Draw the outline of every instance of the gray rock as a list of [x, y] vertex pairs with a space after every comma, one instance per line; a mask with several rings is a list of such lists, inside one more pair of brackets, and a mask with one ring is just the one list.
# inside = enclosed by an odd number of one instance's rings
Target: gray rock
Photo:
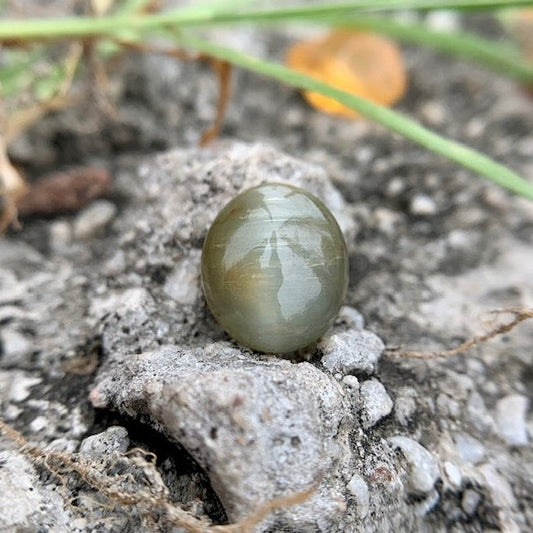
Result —
[[526, 396], [518, 394], [512, 394], [501, 399], [497, 402], [496, 409], [496, 421], [499, 433], [508, 445], [513, 446], [526, 446], [528, 443], [528, 437], [526, 419], [526, 415], [529, 401]]
[[98, 434], [87, 437], [82, 441], [79, 449], [80, 453], [90, 457], [107, 456], [114, 453], [122, 454], [126, 452], [129, 446], [129, 439], [127, 430], [125, 428], [118, 426], [107, 428], [105, 431]]
[[344, 332], [332, 334], [323, 338], [318, 345], [323, 354], [322, 363], [330, 372], [346, 374], [359, 372], [374, 373], [380, 357], [384, 349], [384, 345], [380, 338], [371, 332], [366, 330], [359, 331], [355, 330], [349, 330]]
[[17, 531], [37, 531], [43, 528], [55, 531], [68, 531], [68, 526], [70, 522], [70, 514], [67, 507], [63, 505], [63, 501], [59, 494], [52, 489], [41, 484], [34, 468], [23, 455], [15, 451], [9, 450], [0, 451], [0, 532], [7, 533]]
[[152, 352], [129, 356], [119, 368], [108, 368], [99, 375], [97, 388], [91, 392], [91, 399], [128, 414], [149, 416], [154, 422], [165, 428], [165, 433], [184, 446], [206, 471], [230, 518], [234, 520], [246, 516], [260, 504], [274, 497], [306, 489], [321, 479], [317, 492], [306, 502], [281, 513], [285, 527], [297, 527], [299, 531], [313, 531], [316, 526], [326, 530], [344, 513], [343, 486], [338, 474], [350, 458], [347, 436], [349, 417], [342, 390], [337, 382], [307, 363], [294, 364], [284, 360], [261, 358], [245, 354], [222, 343], [218, 343], [203, 349], [189, 350], [171, 346]]
[[402, 436], [396, 436], [388, 439], [389, 444], [395, 449], [399, 449], [409, 465], [409, 481], [411, 490], [416, 493], [426, 493], [432, 490], [440, 474], [437, 462], [431, 453], [416, 441], [410, 438]]
[[382, 383], [374, 379], [370, 379], [363, 382], [360, 387], [361, 414], [362, 424], [365, 429], [372, 427], [384, 417], [391, 413], [393, 402]]
[[95, 200], [78, 214], [75, 219], [73, 225], [73, 235], [78, 239], [82, 239], [89, 238], [98, 234], [112, 221], [116, 214], [117, 210], [116, 205], [108, 200]]

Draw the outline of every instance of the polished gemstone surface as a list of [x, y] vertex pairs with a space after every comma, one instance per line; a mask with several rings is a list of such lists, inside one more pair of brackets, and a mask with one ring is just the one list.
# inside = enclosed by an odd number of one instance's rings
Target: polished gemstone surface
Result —
[[222, 209], [208, 232], [202, 252], [202, 281], [207, 302], [215, 318], [227, 332], [244, 346], [267, 353], [286, 353], [305, 347], [315, 341], [327, 330], [343, 302], [348, 283], [348, 264], [346, 247], [342, 233], [334, 217], [321, 201], [306, 191], [286, 184], [268, 183], [250, 189], [240, 194]]

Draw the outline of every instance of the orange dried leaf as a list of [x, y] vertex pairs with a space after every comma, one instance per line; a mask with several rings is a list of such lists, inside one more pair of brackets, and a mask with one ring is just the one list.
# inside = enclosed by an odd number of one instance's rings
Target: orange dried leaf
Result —
[[[379, 104], [389, 106], [395, 103], [404, 95], [406, 88], [406, 76], [404, 64], [399, 48], [389, 40], [378, 35], [366, 32], [352, 32], [344, 30], [337, 30], [323, 37], [298, 42], [289, 49], [286, 60], [289, 67], [325, 82], [337, 88], [368, 99]], [[304, 96], [313, 107], [328, 113], [351, 117], [359, 117], [358, 113], [332, 99], [313, 92], [305, 91]]]
[[512, 21], [513, 25], [513, 32], [519, 43], [526, 58], [533, 61], [533, 8], [529, 8], [525, 9], [521, 9], [516, 11]]

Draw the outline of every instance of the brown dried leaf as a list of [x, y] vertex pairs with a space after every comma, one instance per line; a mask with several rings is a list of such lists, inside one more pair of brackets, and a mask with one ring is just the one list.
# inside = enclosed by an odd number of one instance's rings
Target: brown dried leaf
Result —
[[100, 167], [82, 167], [63, 172], [53, 173], [36, 182], [17, 203], [18, 210], [23, 215], [41, 214], [48, 215], [64, 212], [77, 211], [96, 198], [108, 195], [111, 190], [111, 176], [107, 169]]

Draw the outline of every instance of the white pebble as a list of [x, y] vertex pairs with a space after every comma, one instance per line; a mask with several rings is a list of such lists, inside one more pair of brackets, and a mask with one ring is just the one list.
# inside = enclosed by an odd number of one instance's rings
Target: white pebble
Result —
[[481, 497], [479, 493], [472, 489], [465, 490], [461, 499], [461, 507], [468, 516], [473, 515], [481, 500]]
[[12, 360], [18, 359], [22, 359], [29, 355], [35, 348], [33, 344], [23, 335], [17, 331], [5, 328], [0, 333], [0, 341], [4, 358]]
[[409, 483], [413, 492], [418, 493], [425, 493], [431, 491], [439, 476], [439, 471], [437, 463], [434, 457], [430, 452], [417, 442], [410, 438], [402, 436], [396, 436], [388, 439], [389, 444], [395, 449], [400, 449], [403, 455], [409, 464], [410, 468]]
[[64, 250], [71, 244], [72, 238], [72, 227], [67, 221], [63, 220], [58, 220], [51, 223], [49, 227], [49, 237], [50, 245], [51, 249], [57, 252], [60, 252]]
[[340, 308], [337, 320], [344, 323], [349, 327], [353, 329], [359, 330], [363, 330], [365, 323], [363, 315], [358, 311], [352, 307], [346, 305]]
[[330, 372], [335, 373], [339, 372], [346, 374], [357, 372], [374, 373], [381, 354], [384, 349], [384, 345], [380, 338], [371, 332], [366, 330], [358, 331], [350, 330], [342, 333], [337, 333], [325, 338], [318, 344], [318, 348], [323, 352], [322, 363]]
[[435, 101], [429, 101], [421, 105], [419, 112], [424, 119], [432, 125], [436, 126], [442, 124], [446, 117], [446, 110], [442, 103]]
[[359, 383], [358, 378], [352, 375], [347, 375], [342, 379], [342, 383], [354, 392], [355, 392], [359, 391]]
[[404, 191], [405, 187], [405, 183], [399, 178], [393, 178], [388, 184], [386, 190], [387, 197], [394, 198], [400, 195]]
[[406, 426], [413, 418], [415, 414], [417, 405], [416, 402], [417, 394], [414, 388], [405, 386], [398, 389], [395, 399], [394, 416], [399, 423]]
[[35, 433], [39, 432], [45, 428], [49, 425], [49, 423], [45, 416], [38, 416], [30, 423], [29, 427], [31, 431]]
[[427, 14], [426, 19], [426, 24], [432, 29], [437, 31], [448, 32], [458, 31], [459, 27], [459, 17], [457, 12], [450, 10], [434, 10]]
[[358, 474], [354, 474], [351, 479], [347, 486], [347, 490], [351, 493], [355, 500], [357, 505], [357, 513], [360, 518], [364, 518], [367, 516], [369, 509], [369, 493], [368, 486], [365, 480]]
[[445, 461], [443, 465], [443, 469], [447, 480], [451, 486], [457, 489], [461, 486], [462, 478], [461, 472], [459, 468], [453, 463], [449, 461]]
[[455, 446], [457, 452], [461, 460], [466, 463], [476, 464], [482, 461], [485, 456], [485, 448], [483, 444], [476, 439], [465, 433], [457, 433], [454, 438]]
[[9, 400], [15, 402], [20, 402], [26, 399], [30, 394], [30, 388], [42, 382], [41, 378], [31, 376], [18, 372], [13, 375], [13, 379], [8, 387], [9, 392], [8, 397]]
[[418, 216], [431, 216], [437, 214], [437, 205], [434, 200], [430, 197], [426, 195], [422, 194], [416, 194], [412, 199], [410, 205], [410, 210], [411, 214]]
[[510, 483], [500, 474], [499, 474], [491, 464], [485, 463], [479, 469], [485, 479], [486, 485], [490, 492], [495, 505], [501, 507], [512, 508], [516, 508], [516, 501]]
[[496, 421], [499, 432], [501, 436], [509, 446], [526, 446], [528, 443], [528, 438], [526, 420], [526, 415], [528, 407], [528, 397], [518, 394], [512, 394], [501, 399], [497, 402], [496, 409]]
[[191, 252], [188, 256], [178, 260], [173, 270], [167, 278], [164, 286], [164, 290], [167, 295], [174, 300], [182, 304], [193, 304], [201, 295], [199, 279], [201, 251], [196, 250]]
[[109, 224], [116, 214], [117, 210], [116, 205], [107, 200], [98, 200], [93, 202], [87, 207], [79, 213], [74, 221], [73, 228], [74, 236], [79, 239], [89, 238], [95, 235], [105, 228]]
[[382, 383], [374, 379], [370, 379], [362, 383], [360, 390], [360, 397], [362, 405], [362, 424], [365, 429], [374, 426], [380, 420], [391, 412], [393, 406], [393, 402]]

